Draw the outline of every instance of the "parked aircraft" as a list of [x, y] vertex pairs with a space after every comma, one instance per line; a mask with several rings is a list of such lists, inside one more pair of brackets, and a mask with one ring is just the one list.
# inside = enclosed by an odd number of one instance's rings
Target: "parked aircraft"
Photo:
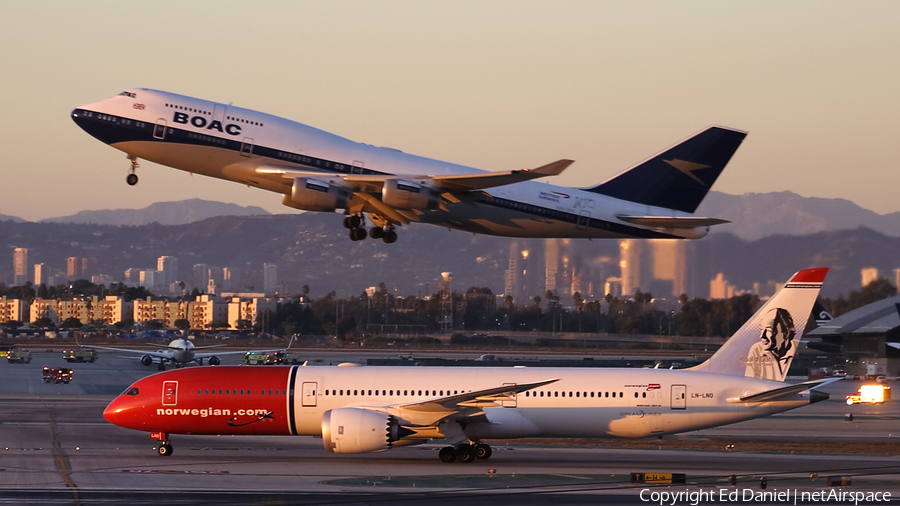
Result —
[[573, 162], [564, 159], [537, 168], [490, 172], [355, 142], [305, 125], [260, 112], [161, 91], [132, 88], [116, 96], [73, 109], [71, 118], [90, 135], [126, 153], [131, 164], [127, 182], [132, 186], [139, 180], [135, 172], [140, 158], [189, 172], [227, 180], [282, 194], [285, 206], [309, 211], [342, 212], [351, 239], [357, 241], [369, 237], [391, 243], [397, 239], [395, 226], [418, 222], [487, 235], [542, 238], [698, 238], [707, 234], [710, 226], [727, 222], [720, 219], [697, 216], [694, 212], [745, 137], [746, 132], [719, 126], [709, 127], [595, 187], [580, 189], [538, 183], [528, 180], [559, 174]]
[[661, 436], [739, 422], [793, 409], [829, 398], [816, 389], [834, 379], [809, 381], [793, 385], [783, 383], [827, 270], [823, 268], [799, 271], [706, 362], [687, 370], [600, 368], [421, 367], [226, 367], [185, 369], [160, 373], [141, 379], [109, 404], [103, 415], [111, 424], [149, 432], [159, 442], [159, 455], [172, 455], [171, 434], [305, 435], [322, 437], [326, 451], [337, 453], [363, 453], [438, 440], [448, 443], [439, 453], [440, 460], [470, 462], [491, 457], [491, 449], [483, 439], [535, 437], [642, 437]]
[[[220, 357], [228, 355], [245, 355], [247, 351], [242, 351], [206, 353], [197, 353], [197, 350], [217, 348], [222, 349], [221, 345], [197, 347], [187, 338], [181, 337], [173, 340], [164, 348], [153, 351], [92, 345], [89, 348], [109, 350], [132, 354], [141, 355], [140, 361], [145, 367], [157, 362], [159, 371], [164, 371], [167, 364], [172, 364], [176, 367], [181, 367], [195, 362], [202, 366], [205, 359], [212, 366], [218, 366], [221, 362]], [[293, 342], [292, 338], [287, 348], [267, 351], [286, 351]]]

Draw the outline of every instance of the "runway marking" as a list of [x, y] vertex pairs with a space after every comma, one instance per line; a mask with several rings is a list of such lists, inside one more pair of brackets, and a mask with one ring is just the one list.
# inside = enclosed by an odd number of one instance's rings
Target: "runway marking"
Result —
[[553, 476], [565, 477], [569, 478], [585, 480], [591, 480], [592, 478], [587, 477], [583, 476], [564, 474], [553, 474]]
[[54, 449], [57, 459], [56, 463], [60, 473], [67, 485], [72, 491], [76, 506], [80, 506], [79, 494], [78, 487], [74, 484], [69, 475], [71, 471], [68, 458], [63, 451], [60, 445], [55, 420], [51, 415], [51, 425], [52, 437]]
[[128, 474], [181, 474], [204, 475], [227, 475], [231, 473], [227, 471], [205, 471], [183, 470], [169, 470], [147, 469], [125, 469], [120, 472]]

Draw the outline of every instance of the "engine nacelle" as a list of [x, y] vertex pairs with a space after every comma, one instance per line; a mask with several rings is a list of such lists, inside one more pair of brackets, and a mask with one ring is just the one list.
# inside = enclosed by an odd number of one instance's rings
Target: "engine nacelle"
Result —
[[215, 356], [211, 356], [208, 360], [209, 365], [214, 366], [220, 365], [220, 361], [219, 357]]
[[384, 181], [382, 189], [382, 201], [386, 204], [396, 208], [405, 209], [415, 209], [419, 210], [436, 209], [439, 207], [441, 200], [440, 194], [432, 189], [417, 183], [398, 179], [389, 179]]
[[399, 426], [393, 416], [382, 412], [360, 408], [337, 408], [325, 412], [322, 421], [322, 433], [325, 449], [334, 453], [361, 453], [379, 451], [390, 449], [393, 442], [414, 432]]
[[148, 366], [152, 365], [153, 361], [153, 360], [152, 356], [148, 355], [143, 355], [140, 360], [141, 362], [144, 366]]
[[283, 204], [294, 208], [312, 211], [332, 212], [339, 208], [346, 209], [348, 199], [352, 192], [348, 188], [309, 178], [294, 178], [291, 194], [283, 196]]

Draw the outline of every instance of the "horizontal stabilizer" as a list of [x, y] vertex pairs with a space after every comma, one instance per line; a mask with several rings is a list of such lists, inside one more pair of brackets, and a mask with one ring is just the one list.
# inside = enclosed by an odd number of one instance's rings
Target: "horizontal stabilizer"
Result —
[[844, 379], [840, 377], [808, 381], [803, 383], [782, 387], [767, 391], [737, 398], [729, 398], [728, 401], [733, 403], [742, 402], [767, 402], [790, 398], [803, 391], [815, 389], [842, 379]]
[[721, 219], [701, 217], [676, 217], [654, 216], [635, 216], [617, 215], [616, 217], [625, 222], [645, 226], [659, 228], [684, 229], [688, 229], [729, 223], [729, 221]]

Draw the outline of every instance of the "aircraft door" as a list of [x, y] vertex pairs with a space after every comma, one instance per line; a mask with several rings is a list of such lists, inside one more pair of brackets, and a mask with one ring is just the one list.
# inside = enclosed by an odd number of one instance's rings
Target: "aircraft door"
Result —
[[352, 166], [351, 173], [354, 174], [362, 174], [363, 170], [364, 162], [360, 161], [353, 161]]
[[[501, 406], [506, 407], [517, 407], [516, 393], [511, 393], [507, 398], [507, 399], [500, 402]], [[503, 386], [515, 386], [517, 383], [504, 383]]]
[[686, 385], [671, 385], [671, 409], [686, 409]]
[[167, 123], [165, 119], [159, 118], [154, 126], [153, 137], [161, 140], [165, 138]]
[[577, 219], [576, 226], [578, 230], [586, 230], [589, 225], [590, 219], [590, 213], [587, 211], [581, 211]]
[[215, 104], [213, 115], [213, 120], [223, 123], [224, 121], [226, 106], [222, 104]]
[[304, 382], [302, 385], [302, 407], [316, 407], [317, 403], [317, 382]]
[[252, 153], [254, 139], [245, 137], [242, 142], [241, 146], [240, 151], [241, 156], [250, 157]]
[[162, 405], [167, 406], [173, 406], [177, 404], [177, 381], [164, 381], [163, 384], [163, 390], [162, 394], [163, 398]]

